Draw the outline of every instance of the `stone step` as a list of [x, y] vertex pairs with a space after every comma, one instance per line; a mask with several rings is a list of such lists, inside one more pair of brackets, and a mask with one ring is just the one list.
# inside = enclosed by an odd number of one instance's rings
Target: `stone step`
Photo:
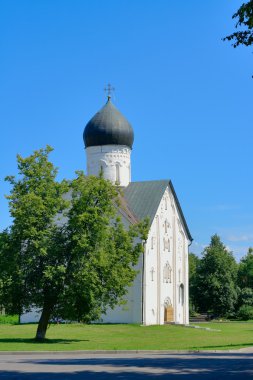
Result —
[[198, 314], [200, 315], [193, 316], [189, 318], [189, 322], [191, 323], [200, 322], [205, 322], [209, 319], [208, 318], [207, 314]]

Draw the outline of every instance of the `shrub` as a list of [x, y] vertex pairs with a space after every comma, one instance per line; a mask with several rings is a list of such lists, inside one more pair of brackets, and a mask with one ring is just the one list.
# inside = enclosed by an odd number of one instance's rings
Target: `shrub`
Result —
[[0, 315], [0, 324], [17, 324], [19, 323], [19, 319], [18, 315]]
[[193, 304], [190, 302], [189, 307], [189, 315], [192, 317], [194, 317], [198, 315], [198, 314]]
[[242, 288], [239, 295], [239, 306], [244, 305], [246, 305], [253, 306], [253, 289], [249, 288]]
[[242, 320], [246, 320], [253, 319], [253, 307], [248, 305], [242, 305], [238, 311], [238, 315], [237, 313], [238, 318]]

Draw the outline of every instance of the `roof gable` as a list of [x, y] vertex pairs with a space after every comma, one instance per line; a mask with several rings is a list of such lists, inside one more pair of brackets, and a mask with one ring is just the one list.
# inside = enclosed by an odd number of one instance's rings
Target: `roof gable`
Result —
[[168, 185], [169, 181], [165, 180], [160, 181], [151, 181], [135, 182], [131, 182], [127, 187], [123, 189], [124, 196], [132, 212], [140, 219], [148, 216], [152, 222], [154, 218], [165, 190]]
[[172, 183], [170, 180], [158, 180], [155, 181], [131, 182], [127, 187], [123, 189], [124, 197], [129, 207], [132, 212], [138, 219], [142, 219], [148, 216], [151, 222], [152, 222], [155, 216], [164, 193], [167, 187], [171, 188], [176, 204], [177, 208], [188, 236], [189, 240], [193, 241], [185, 219], [179, 202]]

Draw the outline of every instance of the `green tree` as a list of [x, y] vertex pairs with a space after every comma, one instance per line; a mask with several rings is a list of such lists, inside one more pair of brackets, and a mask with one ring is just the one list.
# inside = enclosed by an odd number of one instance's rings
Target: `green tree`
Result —
[[[8, 197], [11, 216], [13, 217], [13, 223], [9, 231], [1, 233], [0, 246], [0, 259], [4, 258], [0, 274], [0, 304], [5, 305], [7, 300], [7, 311], [18, 312], [36, 307], [42, 310], [36, 334], [36, 340], [44, 340], [50, 319], [56, 315], [60, 317], [84, 321], [96, 320], [109, 307], [113, 307], [126, 293], [136, 274], [134, 267], [142, 250], [141, 238], [145, 240], [144, 226], [147, 222], [124, 229], [116, 213], [116, 208], [119, 207], [119, 190], [102, 178], [87, 177], [81, 172], [77, 172], [77, 178], [71, 182], [56, 182], [57, 169], [47, 160], [52, 147], [48, 147], [35, 152], [27, 158], [17, 157], [19, 173], [18, 179], [12, 176], [6, 178], [12, 185], [11, 193]], [[8, 257], [13, 261], [11, 267], [7, 271]]]
[[253, 248], [249, 248], [248, 252], [246, 256], [242, 258], [239, 264], [238, 277], [238, 284], [241, 289], [246, 288], [251, 288], [253, 291]]
[[190, 311], [196, 311], [197, 307], [197, 302], [198, 294], [196, 284], [197, 286], [197, 270], [200, 262], [200, 258], [196, 255], [193, 253], [189, 253], [189, 295]]
[[237, 46], [242, 45], [249, 46], [253, 44], [253, 0], [251, 0], [246, 3], [243, 3], [236, 13], [232, 16], [233, 19], [237, 19], [237, 21], [235, 27], [237, 28], [239, 27], [243, 29], [235, 32], [230, 35], [225, 37], [224, 40], [234, 41], [232, 46], [236, 48]]
[[[69, 205], [62, 195], [68, 190], [68, 185], [65, 180], [60, 183], [56, 181], [57, 170], [48, 159], [48, 154], [53, 150], [48, 145], [46, 148], [35, 152], [27, 158], [17, 155], [18, 169], [18, 178], [11, 176], [5, 177], [12, 187], [11, 193], [8, 197], [10, 213], [14, 222], [7, 233], [1, 235], [5, 242], [1, 248], [1, 256], [2, 266], [0, 274], [2, 284], [1, 302], [5, 307], [7, 312], [20, 313], [24, 310], [28, 310], [33, 306], [43, 309], [43, 313], [49, 303], [49, 299], [53, 298], [52, 293], [56, 290], [51, 288], [47, 278], [47, 267], [53, 247], [59, 233], [55, 218]], [[9, 259], [12, 265], [8, 265]], [[58, 268], [56, 264], [56, 273]]]
[[238, 311], [237, 316], [240, 319], [246, 321], [250, 319], [253, 319], [253, 307], [249, 305], [245, 304], [241, 306]]
[[[11, 239], [10, 231], [7, 229], [0, 233], [0, 306], [5, 306], [5, 311], [9, 314], [16, 314], [20, 315], [22, 312], [22, 304], [21, 299], [24, 297], [21, 291], [19, 263], [19, 255], [16, 255], [16, 252], [13, 248], [13, 243]], [[13, 280], [15, 277], [15, 281]]]
[[112, 309], [127, 292], [127, 287], [131, 285], [136, 275], [136, 271], [134, 267], [137, 263], [141, 252], [143, 252], [143, 242], [147, 237], [147, 220], [135, 225], [130, 225], [129, 229], [125, 229], [120, 219], [116, 214], [116, 208], [120, 206], [119, 191], [110, 182], [100, 178], [84, 176], [83, 172], [78, 172], [78, 178], [72, 182], [72, 204], [68, 214], [68, 222], [65, 226], [66, 243], [65, 248], [68, 259], [68, 271], [65, 281], [66, 288], [59, 306], [60, 315], [65, 318], [76, 319], [87, 322], [97, 319], [104, 313], [109, 305]]
[[211, 243], [204, 251], [198, 267], [196, 284], [198, 295], [197, 299], [199, 310], [206, 312], [211, 312], [219, 316], [223, 316], [234, 311], [234, 309], [237, 299], [237, 289], [236, 285], [237, 265], [231, 252], [228, 251], [221, 241], [218, 235], [211, 236]]
[[251, 288], [246, 288], [248, 287], [241, 289], [239, 293], [238, 304], [238, 308], [242, 306], [242, 305], [253, 306], [253, 289]]

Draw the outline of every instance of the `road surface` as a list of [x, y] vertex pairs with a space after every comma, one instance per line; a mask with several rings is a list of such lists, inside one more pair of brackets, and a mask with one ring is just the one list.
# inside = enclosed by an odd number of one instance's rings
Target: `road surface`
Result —
[[2, 353], [0, 356], [0, 380], [68, 380], [103, 380], [107, 379], [118, 380], [132, 379], [139, 380], [147, 380], [156, 379], [163, 380], [167, 379], [188, 380], [205, 380], [236, 379], [240, 380], [253, 379], [253, 350], [243, 350], [232, 352], [170, 353], [160, 353], [156, 352], [146, 353], [141, 352], [137, 353], [88, 353], [78, 352], [56, 353]]

